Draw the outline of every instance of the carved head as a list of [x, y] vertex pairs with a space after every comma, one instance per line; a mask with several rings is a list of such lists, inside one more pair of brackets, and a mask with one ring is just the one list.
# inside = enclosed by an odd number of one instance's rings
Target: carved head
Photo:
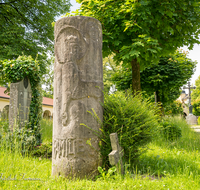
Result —
[[88, 45], [82, 35], [81, 32], [73, 27], [69, 26], [63, 26], [65, 27], [61, 28], [57, 35], [55, 39], [55, 55], [57, 59], [60, 64], [69, 63], [71, 62], [75, 63], [84, 57], [85, 54], [87, 50]]
[[97, 25], [92, 22], [89, 22], [88, 24], [89, 34], [92, 39], [92, 40], [96, 40], [98, 37], [98, 28], [95, 26]]
[[68, 62], [76, 62], [76, 60], [77, 60], [79, 56], [80, 48], [78, 44], [78, 38], [77, 36], [69, 35], [71, 36], [67, 36], [65, 40], [65, 44], [66, 50], [65, 55], [67, 63]]

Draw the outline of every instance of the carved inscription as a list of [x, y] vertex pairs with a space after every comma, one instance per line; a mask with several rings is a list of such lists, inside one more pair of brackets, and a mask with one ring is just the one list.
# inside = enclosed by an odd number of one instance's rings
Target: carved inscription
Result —
[[65, 138], [67, 139], [54, 139], [53, 142], [53, 158], [56, 159], [57, 157], [60, 158], [64, 158], [64, 157], [68, 158], [72, 156], [75, 157], [79, 154], [84, 152], [85, 150], [86, 142], [85, 140], [84, 144], [82, 139], [69, 138]]

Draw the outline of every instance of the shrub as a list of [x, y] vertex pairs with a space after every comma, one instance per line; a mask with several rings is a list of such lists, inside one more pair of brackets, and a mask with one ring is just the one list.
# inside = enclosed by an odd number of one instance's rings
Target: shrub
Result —
[[200, 115], [198, 118], [198, 125], [200, 125]]
[[123, 155], [124, 162], [129, 163], [133, 165], [136, 160], [143, 150], [145, 150], [141, 148], [148, 143], [156, 133], [158, 130], [158, 125], [159, 127], [158, 121], [159, 117], [156, 113], [158, 108], [156, 108], [154, 103], [151, 103], [147, 100], [142, 99], [142, 95], [138, 95], [132, 96], [134, 95], [121, 92], [116, 92], [115, 94], [105, 95], [104, 100], [104, 114], [103, 118], [104, 120], [101, 128], [101, 132], [100, 136], [101, 142], [100, 148], [103, 161], [103, 166], [107, 168], [109, 167], [108, 155], [112, 150], [110, 140], [110, 134], [116, 132], [117, 132], [119, 140], [121, 146], [124, 150], [124, 157]]
[[164, 138], [170, 141], [172, 141], [176, 140], [182, 136], [182, 131], [180, 126], [176, 124], [176, 123], [173, 118], [169, 118], [171, 117], [167, 118], [164, 118], [162, 122], [161, 123], [162, 127], [163, 125], [163, 132]]
[[165, 114], [168, 115], [172, 115], [183, 114], [183, 112], [182, 103], [178, 101], [175, 101], [171, 103], [166, 105], [164, 108], [165, 110]]
[[193, 114], [197, 116], [200, 116], [200, 99], [197, 99], [192, 102], [193, 108]]
[[4, 139], [1, 140], [4, 141], [4, 147], [5, 145], [7, 149], [8, 148], [13, 151], [18, 150], [24, 155], [24, 154], [28, 154], [36, 145], [36, 139], [35, 135], [31, 129], [27, 129], [26, 127], [23, 127], [19, 128], [15, 128], [13, 132], [11, 131], [7, 131]]
[[52, 154], [52, 144], [51, 142], [47, 143], [49, 142], [45, 143], [43, 143], [39, 146], [35, 146], [33, 150], [31, 151], [30, 155], [35, 157], [46, 158], [51, 158]]
[[42, 144], [38, 145], [38, 144], [34, 131], [26, 126], [24, 127], [18, 128], [20, 127], [15, 127], [13, 132], [9, 130], [9, 125], [8, 121], [4, 121], [0, 120], [0, 148], [2, 145], [2, 147], [12, 151], [16, 151], [16, 150], [24, 155], [28, 155], [36, 157], [46, 158], [50, 158], [52, 154], [52, 120], [43, 120], [42, 123], [42, 129], [44, 133], [43, 142]]

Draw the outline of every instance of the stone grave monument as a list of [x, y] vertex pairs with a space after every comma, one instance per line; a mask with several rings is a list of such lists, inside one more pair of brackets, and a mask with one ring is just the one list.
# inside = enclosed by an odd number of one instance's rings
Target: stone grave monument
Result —
[[[93, 132], [94, 130], [99, 131], [100, 125], [97, 121], [88, 111], [93, 113], [93, 109], [101, 122], [103, 118], [103, 110], [101, 104], [103, 101], [103, 95], [102, 91], [103, 87], [102, 45], [102, 31], [100, 22], [94, 18], [79, 16], [74, 16], [72, 17], [66, 17], [59, 20], [55, 23], [55, 53], [54, 76], [54, 109], [53, 132], [52, 169], [52, 175], [56, 176], [61, 175], [67, 177], [79, 177], [77, 178], [91, 177], [97, 173], [97, 169], [101, 162], [99, 151], [99, 139]], [[85, 126], [80, 124], [85, 124]]]
[[113, 133], [111, 134], [110, 135], [111, 145], [112, 147], [112, 151], [109, 155], [109, 160], [110, 164], [114, 166], [115, 165], [117, 169], [117, 172], [122, 174], [123, 176], [124, 172], [124, 168], [122, 160], [123, 154], [124, 156], [124, 152], [123, 150], [119, 144], [117, 133]]
[[188, 82], [188, 87], [184, 86], [183, 89], [188, 89], [189, 91], [189, 114], [186, 118], [187, 123], [191, 125], [197, 125], [198, 124], [197, 117], [198, 116], [193, 115], [192, 111], [193, 107], [191, 104], [191, 89], [196, 89], [196, 87], [191, 87], [190, 82]]
[[29, 118], [29, 111], [31, 100], [31, 88], [29, 79], [26, 76], [22, 81], [14, 83], [11, 83], [10, 88], [10, 97], [9, 116], [9, 125], [11, 130], [13, 130], [13, 126], [14, 127], [19, 124], [20, 127], [25, 125], [28, 122]]

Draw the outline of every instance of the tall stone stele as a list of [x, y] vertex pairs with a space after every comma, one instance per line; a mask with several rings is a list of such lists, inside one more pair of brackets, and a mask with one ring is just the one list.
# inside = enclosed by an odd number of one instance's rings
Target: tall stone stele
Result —
[[31, 87], [29, 79], [26, 76], [22, 81], [14, 83], [11, 83], [10, 88], [10, 97], [9, 116], [9, 124], [11, 131], [16, 126], [22, 127], [23, 126], [29, 121], [29, 111], [31, 100]]
[[[98, 121], [87, 111], [94, 112], [91, 110], [94, 110], [101, 122], [103, 119], [103, 110], [101, 104], [103, 101], [103, 77], [102, 54], [102, 31], [100, 21], [90, 17], [75, 16], [73, 17], [68, 17], [58, 20], [55, 25], [55, 54], [54, 77], [54, 110], [53, 133], [52, 173], [52, 175], [62, 175], [66, 177], [76, 177], [80, 178], [89, 177], [95, 175], [98, 167], [101, 163], [99, 152], [99, 140], [92, 130], [99, 131], [100, 125]], [[85, 126], [80, 124], [85, 124]]]

